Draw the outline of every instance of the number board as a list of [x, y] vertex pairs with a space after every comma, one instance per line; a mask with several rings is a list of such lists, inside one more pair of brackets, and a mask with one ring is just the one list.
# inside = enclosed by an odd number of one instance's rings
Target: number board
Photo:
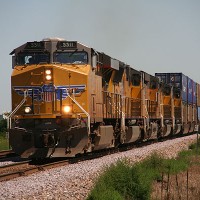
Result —
[[41, 49], [44, 49], [44, 43], [42, 42], [28, 42], [26, 45], [25, 49], [32, 50], [39, 49], [37, 50]]
[[57, 45], [57, 48], [60, 49], [76, 49], [77, 47], [77, 42], [75, 41], [59, 41]]

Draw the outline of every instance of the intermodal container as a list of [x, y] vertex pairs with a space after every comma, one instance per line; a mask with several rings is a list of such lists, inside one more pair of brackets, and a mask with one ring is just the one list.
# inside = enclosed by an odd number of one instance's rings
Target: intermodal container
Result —
[[180, 88], [181, 92], [181, 95], [182, 101], [187, 103], [188, 99], [188, 85], [187, 87], [188, 81], [188, 77], [186, 76], [182, 73], [155, 73], [155, 76], [159, 78], [162, 82], [169, 84], [172, 86], [179, 88]]
[[183, 74], [182, 75], [182, 100], [185, 102], [187, 102], [187, 91], [188, 93], [187, 86], [187, 79], [188, 77]]
[[197, 97], [197, 106], [200, 106], [200, 84], [198, 82], [197, 84], [197, 95], [196, 93]]
[[198, 117], [198, 121], [200, 121], [200, 107], [198, 105], [197, 109]]
[[193, 105], [196, 105], [197, 103], [197, 84], [194, 80], [193, 82]]
[[161, 82], [165, 83], [169, 83], [169, 73], [155, 73], [155, 75]]
[[187, 80], [187, 96], [188, 104], [192, 104], [193, 102], [193, 80], [188, 77]]

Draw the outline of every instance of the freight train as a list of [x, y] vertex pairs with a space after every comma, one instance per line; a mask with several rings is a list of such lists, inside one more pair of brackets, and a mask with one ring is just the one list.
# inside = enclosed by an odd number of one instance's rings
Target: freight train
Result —
[[40, 41], [28, 42], [16, 48], [11, 52], [13, 69], [11, 79], [12, 101], [12, 111], [8, 118], [9, 142], [14, 152], [25, 158], [68, 157], [73, 157], [77, 155], [109, 148], [114, 148], [120, 145], [138, 142], [151, 139], [167, 137], [173, 135], [193, 133], [198, 122], [197, 107], [200, 106], [200, 86], [188, 77], [181, 73], [156, 73], [155, 76], [135, 69], [123, 62], [113, 58], [106, 54], [84, 45], [76, 41], [69, 41], [57, 38], [47, 38]]

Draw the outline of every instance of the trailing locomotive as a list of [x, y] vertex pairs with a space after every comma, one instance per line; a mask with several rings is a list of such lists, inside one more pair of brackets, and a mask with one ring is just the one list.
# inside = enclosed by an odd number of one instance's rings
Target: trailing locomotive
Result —
[[9, 137], [10, 144], [13, 150], [22, 157], [29, 158], [62, 157], [70, 157], [84, 153], [107, 148], [115, 147], [119, 145], [141, 141], [178, 134], [185, 134], [194, 132], [195, 126], [197, 123], [197, 100], [188, 104], [188, 97], [185, 98], [184, 88], [186, 81], [181, 81], [186, 77], [182, 75], [178, 85], [173, 82], [167, 81], [169, 74], [157, 74], [153, 76], [143, 71], [139, 71], [120, 61], [86, 46], [76, 41], [68, 41], [57, 38], [48, 38], [41, 41], [28, 42], [17, 48], [12, 51], [13, 59], [13, 70], [11, 79], [12, 95], [12, 111], [8, 119]]

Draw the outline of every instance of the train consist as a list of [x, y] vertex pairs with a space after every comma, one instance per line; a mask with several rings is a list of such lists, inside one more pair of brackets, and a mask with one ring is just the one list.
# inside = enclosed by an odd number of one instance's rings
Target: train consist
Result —
[[120, 145], [157, 138], [166, 137], [172, 135], [193, 133], [198, 122], [198, 118], [197, 109], [200, 104], [200, 85], [194, 82], [193, 80], [181, 73], [157, 73], [153, 76], [143, 71], [139, 71], [122, 62], [92, 48], [90, 48], [76, 41], [68, 41], [57, 38], [48, 38], [41, 41], [28, 42], [17, 48], [12, 51], [13, 59], [13, 70], [11, 79], [12, 99], [12, 112], [8, 119], [9, 136], [10, 144], [13, 150], [22, 157], [29, 158], [62, 157], [72, 157], [80, 154], [108, 148], [116, 147]]

